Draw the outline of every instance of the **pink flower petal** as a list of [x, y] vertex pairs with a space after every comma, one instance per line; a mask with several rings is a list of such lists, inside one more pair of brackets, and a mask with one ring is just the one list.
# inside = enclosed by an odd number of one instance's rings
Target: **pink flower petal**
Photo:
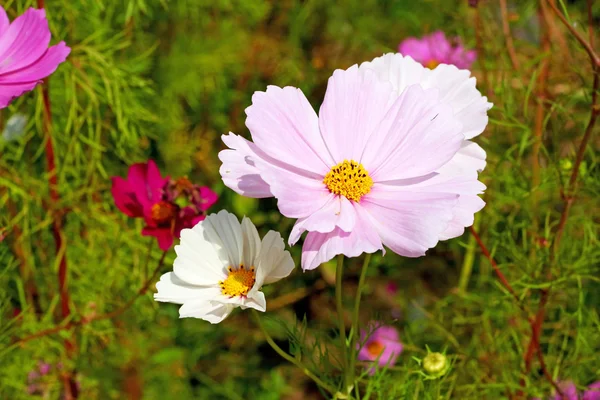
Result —
[[321, 264], [334, 258], [336, 255], [343, 254], [348, 257], [356, 257], [363, 253], [372, 253], [383, 249], [381, 241], [377, 233], [373, 228], [372, 224], [368, 221], [368, 217], [362, 209], [360, 205], [353, 204], [356, 214], [356, 221], [354, 229], [350, 232], [344, 232], [339, 227], [328, 233], [309, 232], [305, 239], [302, 251], [302, 266], [303, 270], [311, 270], [316, 268]]
[[423, 42], [429, 47], [431, 54], [431, 61], [436, 61], [440, 63], [447, 63], [449, 54], [452, 49], [451, 45], [442, 31], [436, 31], [427, 36], [423, 37]]
[[420, 40], [414, 37], [409, 37], [400, 43], [398, 50], [401, 54], [405, 56], [409, 56], [413, 59], [421, 63], [425, 63], [432, 59], [433, 55], [428, 43], [424, 43]]
[[[256, 194], [267, 195], [267, 190], [278, 199], [278, 207], [282, 214], [290, 218], [300, 218], [305, 217], [322, 208], [329, 199], [330, 193], [323, 182], [324, 175], [316, 174], [278, 160], [265, 153], [256, 145], [232, 134], [222, 138], [227, 144], [238, 149], [239, 154], [233, 157], [237, 157], [238, 161], [231, 161], [231, 156], [223, 155], [228, 162], [222, 166], [220, 171], [224, 179], [224, 183], [238, 192], [243, 192], [251, 186], [256, 184]], [[245, 159], [246, 163], [238, 162], [241, 157]], [[254, 176], [257, 171], [261, 177]]]
[[1, 36], [5, 33], [8, 28], [10, 24], [10, 22], [6, 13], [6, 12], [2, 6], [0, 6], [0, 36]]
[[326, 93], [319, 115], [319, 125], [324, 139], [335, 161], [335, 164], [328, 164], [327, 173], [332, 166], [345, 160], [359, 160], [367, 143], [377, 130], [379, 123], [384, 117], [396, 95], [389, 83], [379, 80], [376, 74], [359, 70], [356, 65], [346, 70], [336, 70], [329, 79]]
[[269, 86], [266, 92], [256, 92], [252, 98], [252, 105], [246, 109], [247, 118], [246, 124], [250, 131], [254, 142], [264, 153], [277, 160], [294, 166], [302, 170], [315, 174], [325, 175], [333, 164], [331, 157], [320, 134], [317, 115], [301, 90], [291, 87], [280, 88], [275, 86]]
[[432, 89], [425, 91], [418, 85], [413, 85], [406, 89], [398, 98], [382, 122], [377, 129], [377, 133], [369, 140], [362, 159], [363, 164], [368, 170], [372, 178], [376, 182], [422, 176], [435, 171], [449, 161], [456, 153], [460, 149], [463, 138], [461, 132], [461, 124], [456, 120], [450, 107], [439, 103], [437, 91]]
[[53, 73], [61, 63], [65, 61], [71, 50], [64, 42], [61, 42], [56, 45], [46, 49], [42, 56], [26, 66], [9, 72], [0, 74], [0, 84], [24, 83], [29, 82], [38, 82]]
[[408, 86], [419, 83], [424, 89], [435, 88], [440, 91], [440, 101], [451, 106], [463, 126], [462, 132], [465, 138], [469, 139], [480, 134], [488, 123], [487, 111], [493, 106], [476, 88], [476, 80], [470, 76], [470, 71], [460, 70], [454, 66], [442, 64], [432, 71], [424, 67], [409, 57], [404, 57], [400, 54], [389, 53], [372, 61], [361, 64], [360, 69], [364, 70], [369, 69], [376, 72], [380, 79], [388, 80], [399, 93], [403, 92]]
[[343, 196], [334, 195], [330, 193], [328, 202], [321, 208], [307, 217], [298, 219], [292, 230], [289, 240], [289, 244], [293, 245], [297, 242], [304, 231], [314, 231], [324, 233], [332, 232], [337, 226], [344, 232], [349, 232], [354, 228], [356, 217], [355, 210], [351, 202]]
[[273, 197], [268, 184], [261, 178], [260, 171], [255, 164], [258, 157], [253, 150], [254, 144], [241, 137], [230, 132], [230, 135], [223, 135], [222, 140], [230, 148], [219, 152], [219, 158], [223, 163], [220, 168], [220, 173], [225, 185], [233, 190], [237, 193], [248, 197], [257, 198], [262, 198]]
[[54, 72], [60, 63], [64, 62], [71, 50], [62, 42], [55, 46], [48, 48], [51, 36], [44, 10], [29, 9], [11, 23], [9, 23], [5, 10], [0, 6], [0, 108], [4, 108], [15, 98], [32, 89], [44, 78]]
[[37, 60], [47, 51], [51, 36], [45, 16], [45, 11], [30, 8], [12, 22], [6, 31], [0, 38], [0, 76], [5, 74], [27, 66]]
[[481, 198], [476, 195], [460, 195], [456, 204], [453, 208], [453, 218], [450, 222], [447, 227], [439, 236], [440, 240], [446, 240], [460, 236], [464, 233], [465, 227], [473, 226], [474, 218], [474, 214], [479, 211], [485, 206], [485, 202]]
[[583, 395], [583, 399], [581, 400], [600, 400], [600, 381], [598, 381], [588, 386], [588, 390], [585, 391]]
[[456, 204], [459, 196], [451, 193], [435, 193], [401, 192], [392, 186], [376, 184], [370, 193], [361, 200], [361, 205], [368, 213], [372, 224], [384, 244], [397, 254], [409, 257], [416, 257], [423, 256], [427, 249], [434, 247], [437, 243], [440, 235], [447, 227], [453, 216], [453, 208]]
[[24, 93], [33, 89], [39, 82], [31, 82], [33, 83], [13, 84], [4, 84], [0, 83], [0, 109], [4, 108], [10, 104], [14, 99], [18, 97]]

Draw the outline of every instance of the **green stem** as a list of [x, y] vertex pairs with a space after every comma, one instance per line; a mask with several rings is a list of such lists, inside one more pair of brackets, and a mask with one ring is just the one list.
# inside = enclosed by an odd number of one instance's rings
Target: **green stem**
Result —
[[[460, 275], [458, 288], [460, 293], [466, 293], [472, 270], [475, 258], [476, 241], [473, 235], [469, 235], [466, 253], [463, 262]], [[475, 216], [474, 227], [478, 231], [479, 221], [478, 215]]]
[[328, 392], [333, 395], [336, 393], [336, 390], [315, 375], [305, 366], [298, 360], [290, 355], [280, 347], [276, 344], [265, 328], [259, 315], [257, 311], [251, 308], [251, 313], [257, 325], [265, 337], [266, 341], [279, 355], [300, 369], [320, 387]]
[[352, 335], [350, 341], [350, 360], [349, 377], [350, 383], [356, 387], [357, 399], [360, 399], [360, 395], [358, 389], [358, 385], [355, 385], [355, 367], [357, 352], [356, 345], [359, 334], [359, 314], [361, 298], [362, 293], [366, 276], [366, 272], [371, 258], [371, 254], [366, 254], [363, 263], [360, 276], [356, 295], [352, 320]]
[[344, 318], [344, 311], [342, 299], [343, 263], [344, 259], [343, 253], [338, 256], [336, 271], [336, 305], [338, 317], [340, 341], [343, 364], [343, 370], [346, 380], [345, 385], [344, 394], [348, 393], [351, 382], [349, 382], [349, 362], [347, 348], [347, 343]]

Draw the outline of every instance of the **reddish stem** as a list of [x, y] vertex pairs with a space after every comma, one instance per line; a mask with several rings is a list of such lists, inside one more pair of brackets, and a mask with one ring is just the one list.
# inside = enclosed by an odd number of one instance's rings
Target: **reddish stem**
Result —
[[[45, 147], [45, 152], [47, 164], [49, 187], [49, 192], [52, 204], [60, 204], [60, 196], [57, 189], [58, 185], [55, 154], [53, 144], [51, 130], [52, 125], [51, 110], [51, 103], [48, 91], [48, 80], [46, 79], [42, 87], [43, 106], [43, 128], [46, 142]], [[65, 245], [61, 231], [62, 225], [61, 216], [53, 209], [53, 216], [52, 232], [55, 244], [56, 253], [59, 258], [58, 282], [62, 317], [64, 319], [70, 317], [70, 301], [67, 283], [68, 267], [66, 256]], [[65, 398], [68, 400], [77, 398], [78, 394], [76, 381], [71, 373], [67, 373], [64, 378]], [[65, 349], [68, 357], [72, 357], [75, 350], [75, 345], [72, 339], [66, 339], [64, 343]], [[44, 9], [44, 0], [37, 0], [38, 9]]]
[[[598, 90], [600, 86], [600, 61], [593, 48], [568, 22], [552, 2], [548, 0], [549, 4], [561, 20], [588, 52], [594, 76], [593, 80], [591, 109], [589, 121], [587, 125], [581, 142], [577, 152], [576, 158], [570, 178], [563, 191], [564, 205], [550, 252], [550, 267], [554, 264], [561, 240], [568, 218], [571, 207], [574, 201], [573, 193], [576, 187], [580, 166], [583, 160], [587, 146], [592, 135], [596, 121], [600, 113], [600, 108], [597, 103], [598, 99]], [[545, 368], [542, 351], [540, 347], [540, 337], [545, 314], [545, 310], [551, 290], [547, 288], [542, 290], [539, 306], [535, 317], [531, 324], [531, 338], [524, 357], [526, 374], [530, 371], [533, 357], [537, 350], [541, 366]], [[590, 22], [588, 29], [591, 36], [593, 36], [593, 27], [591, 23], [592, 19], [588, 18]], [[552, 270], [547, 272], [548, 280], [552, 280]], [[524, 388], [525, 382], [522, 378], [520, 385]], [[560, 395], [561, 392], [552, 380], [551, 380]], [[588, 7], [588, 13], [591, 13], [591, 7]]]
[[516, 301], [520, 308], [522, 308], [520, 300], [512, 287], [506, 278], [500, 270], [495, 261], [491, 255], [489, 251], [472, 225], [469, 229], [471, 233], [474, 237], [476, 241], [482, 252], [488, 260], [492, 266], [498, 278], [502, 284], [513, 297]]
[[519, 64], [517, 56], [514, 48], [512, 36], [510, 31], [510, 27], [508, 17], [507, 0], [499, 0], [500, 4], [502, 25], [507, 51], [512, 64], [514, 70], [519, 71]]

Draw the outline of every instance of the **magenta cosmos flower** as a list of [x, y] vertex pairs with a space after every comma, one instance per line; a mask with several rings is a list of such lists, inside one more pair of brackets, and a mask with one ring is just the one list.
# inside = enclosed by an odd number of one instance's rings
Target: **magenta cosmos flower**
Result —
[[131, 217], [144, 218], [146, 225], [142, 231], [143, 236], [155, 236], [160, 248], [165, 251], [170, 248], [175, 238], [179, 238], [182, 229], [191, 228], [199, 222], [205, 219], [206, 211], [217, 201], [217, 195], [207, 187], [201, 187], [193, 184], [186, 178], [172, 180], [168, 177], [162, 178], [159, 170], [154, 161], [151, 160], [147, 163], [140, 163], [132, 165], [129, 169], [127, 180], [117, 176], [112, 178], [112, 194], [117, 206], [122, 212]]
[[437, 31], [419, 39], [412, 37], [405, 39], [399, 46], [399, 52], [404, 55], [411, 57], [426, 67], [432, 69], [436, 67], [440, 64], [447, 64], [454, 65], [461, 69], [469, 69], [477, 57], [475, 50], [466, 50], [462, 45], [459, 38], [454, 39], [455, 44], [448, 40], [443, 32]]
[[0, 7], [0, 108], [4, 108], [15, 98], [27, 91], [31, 90], [46, 77], [53, 73], [60, 63], [64, 62], [71, 49], [63, 42], [48, 48], [51, 36], [44, 10], [29, 9], [23, 14], [10, 23], [4, 8]]
[[[370, 335], [365, 331], [361, 331], [361, 339], [356, 349], [359, 349], [358, 360], [365, 361], [376, 361], [380, 367], [390, 366], [395, 364], [398, 357], [401, 353], [403, 349], [403, 345], [400, 341], [398, 332], [393, 326], [380, 326], [375, 328]], [[370, 369], [370, 373], [375, 373], [374, 369]]]
[[[576, 385], [571, 381], [565, 381], [558, 383], [562, 393], [562, 396], [557, 393], [550, 397], [549, 396], [549, 400], [600, 400], [600, 380], [588, 386], [588, 390], [584, 391], [580, 397], [577, 390]], [[533, 399], [536, 400], [541, 400], [539, 399]]]
[[238, 193], [255, 198], [277, 197], [279, 209], [285, 217], [298, 219], [288, 239], [291, 245], [297, 242], [304, 231], [308, 231], [303, 248], [302, 269], [312, 269], [340, 254], [350, 257], [382, 250], [384, 245], [400, 255], [411, 257], [421, 256], [439, 241], [459, 236], [473, 223], [474, 214], [485, 204], [478, 196], [486, 187], [477, 180], [479, 170], [484, 169], [486, 153], [470, 139], [483, 132], [488, 120], [487, 111], [491, 106], [475, 87], [475, 80], [468, 71], [444, 64], [431, 71], [410, 58], [397, 54], [389, 54], [346, 70], [337, 70], [329, 80], [326, 94], [318, 117], [300, 89], [269, 86], [267, 91], [254, 93], [251, 106], [246, 109], [248, 126], [254, 143], [232, 133], [222, 136], [229, 149], [218, 154], [223, 163], [220, 170], [224, 183]]

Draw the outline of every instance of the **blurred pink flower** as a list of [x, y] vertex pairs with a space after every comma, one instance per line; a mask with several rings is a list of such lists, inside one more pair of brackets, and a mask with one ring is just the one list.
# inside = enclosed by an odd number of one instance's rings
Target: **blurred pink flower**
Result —
[[428, 68], [433, 69], [440, 64], [445, 64], [454, 65], [458, 68], [463, 69], [469, 69], [477, 57], [475, 50], [466, 50], [462, 45], [459, 38], [454, 39], [454, 44], [446, 38], [442, 31], [437, 31], [419, 39], [412, 37], [405, 39], [399, 46], [399, 52], [405, 56], [409, 56], [423, 65]]
[[307, 230], [302, 253], [302, 269], [310, 270], [340, 254], [353, 257], [383, 249], [383, 244], [402, 256], [419, 257], [439, 241], [459, 236], [473, 223], [473, 215], [485, 204], [478, 196], [486, 187], [476, 179], [485, 165], [486, 152], [469, 140], [482, 132], [488, 122], [487, 111], [491, 106], [475, 87], [475, 81], [468, 72], [449, 65], [441, 65], [434, 71], [428, 70], [410, 58], [395, 54], [390, 54], [345, 70], [336, 70], [329, 80], [325, 98], [318, 117], [302, 92], [298, 88], [269, 86], [266, 91], [254, 93], [251, 106], [246, 109], [247, 123], [254, 143], [232, 133], [222, 136], [228, 148], [219, 154], [222, 164], [220, 172], [226, 186], [243, 195], [257, 198], [276, 197], [280, 211], [284, 216], [298, 219], [288, 241], [293, 246]]
[[[547, 399], [550, 400], [600, 400], [600, 381], [593, 383], [588, 386], [588, 390], [584, 391], [582, 396], [580, 397], [577, 390], [576, 385], [571, 381], [563, 381], [558, 383], [562, 393], [562, 397], [559, 393], [556, 393]], [[540, 400], [538, 397], [532, 400]]]
[[[358, 360], [365, 361], [373, 361], [377, 360], [379, 366], [381, 367], [394, 365], [398, 357], [401, 353], [403, 349], [403, 345], [400, 341], [398, 332], [393, 326], [380, 326], [376, 327], [374, 323], [370, 323], [371, 328], [375, 328], [369, 337], [367, 331], [361, 331], [361, 336], [360, 343], [357, 344], [358, 354]], [[370, 369], [371, 374], [375, 372], [374, 368]]]
[[205, 218], [206, 212], [217, 200], [217, 195], [210, 188], [194, 185], [186, 178], [172, 180], [168, 177], [162, 178], [155, 161], [151, 160], [147, 163], [140, 163], [132, 165], [129, 169], [127, 180], [117, 176], [112, 178], [112, 195], [118, 208], [127, 215], [134, 218], [144, 218], [146, 225], [141, 232], [145, 236], [155, 236], [161, 250], [168, 250], [172, 245], [174, 238], [179, 238], [182, 229], [190, 228]]
[[64, 62], [71, 51], [63, 41], [54, 46], [48, 47], [51, 37], [44, 11], [31, 8], [27, 10], [10, 24], [5, 10], [0, 5], [0, 108], [4, 108], [15, 98], [27, 91], [31, 90], [46, 77], [53, 73], [60, 63]]

